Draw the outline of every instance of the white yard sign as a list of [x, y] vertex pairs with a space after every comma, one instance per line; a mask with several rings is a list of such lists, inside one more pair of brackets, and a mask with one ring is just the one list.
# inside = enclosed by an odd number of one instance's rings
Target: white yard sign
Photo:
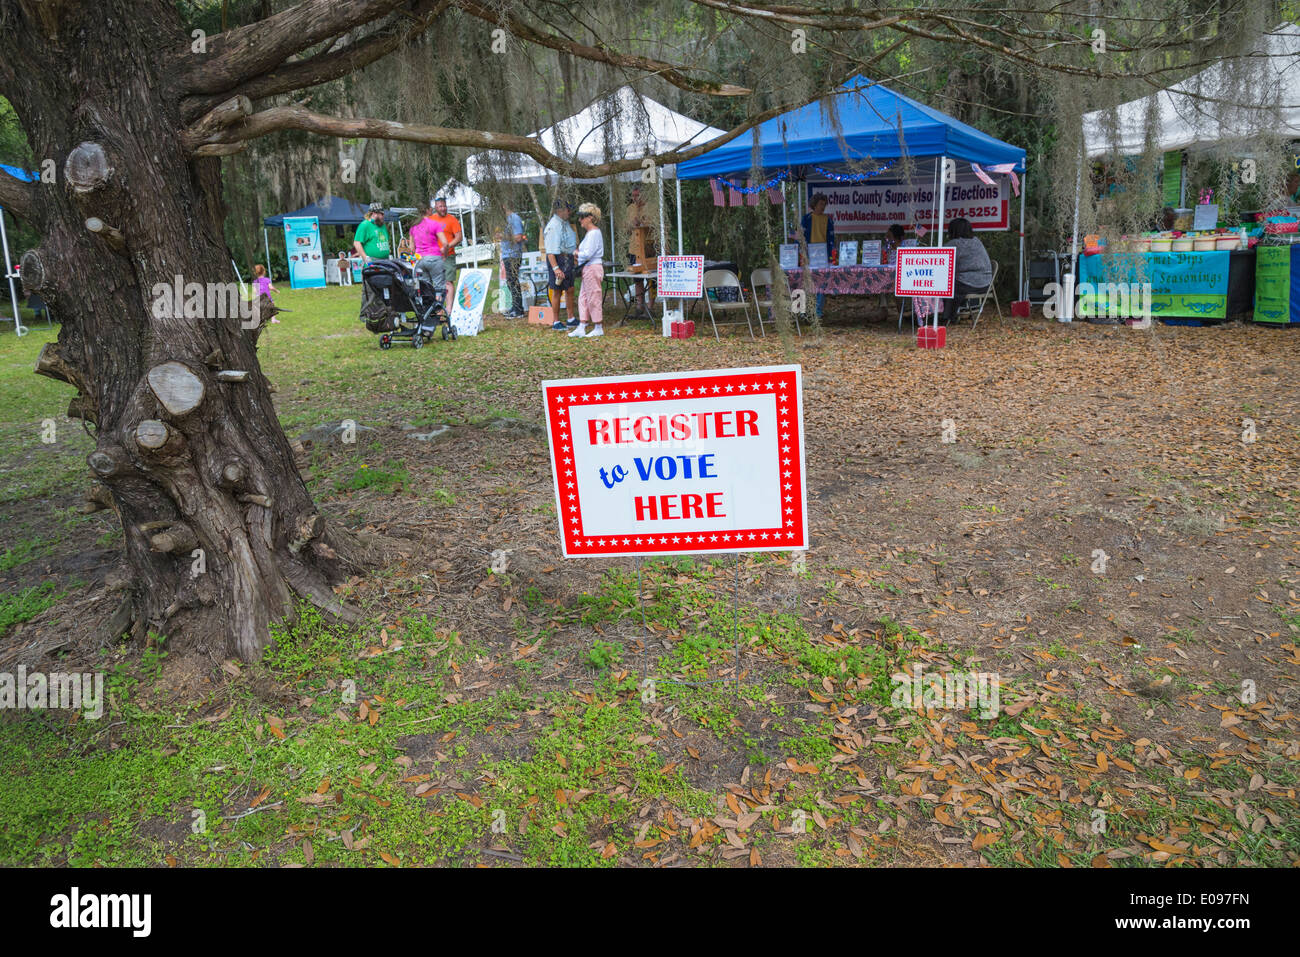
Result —
[[808, 548], [800, 366], [780, 366], [635, 376], [546, 381], [543, 388], [563, 552], [565, 557], [788, 550]]

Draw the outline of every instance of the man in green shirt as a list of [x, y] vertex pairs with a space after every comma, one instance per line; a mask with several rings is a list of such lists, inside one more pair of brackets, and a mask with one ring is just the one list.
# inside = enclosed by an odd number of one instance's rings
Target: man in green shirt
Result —
[[[384, 216], [382, 203], [371, 203], [365, 218], [355, 231], [353, 247], [355, 251], [363, 260], [363, 265], [373, 259], [390, 259], [390, 248], [388, 234], [383, 224]], [[364, 321], [386, 319], [388, 315], [388, 309], [381, 297], [375, 294], [364, 280], [361, 284], [362, 297], [360, 318]]]
[[382, 204], [372, 203], [363, 222], [358, 227], [354, 236], [354, 249], [364, 260], [390, 258], [389, 236], [384, 226], [384, 216]]

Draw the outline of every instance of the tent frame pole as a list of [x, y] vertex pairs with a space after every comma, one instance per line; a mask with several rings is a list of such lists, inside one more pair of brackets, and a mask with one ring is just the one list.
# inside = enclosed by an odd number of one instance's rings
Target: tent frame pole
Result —
[[788, 213], [787, 207], [788, 199], [785, 181], [780, 184], [782, 196], [782, 222], [783, 228], [781, 242], [783, 244], [789, 242]]
[[1017, 291], [1017, 300], [1028, 299], [1024, 276], [1025, 254], [1025, 236], [1024, 225], [1025, 205], [1027, 189], [1027, 169], [1022, 176], [1020, 201], [1019, 234], [1018, 280]]
[[676, 207], [677, 239], [677, 252], [679, 256], [684, 255], [683, 248], [683, 224], [682, 211], [681, 182], [680, 178], [674, 177], [675, 183]]
[[1076, 184], [1071, 241], [1070, 268], [1062, 293], [1061, 308], [1058, 312], [1058, 322], [1072, 322], [1074, 317], [1075, 293], [1077, 286], [1079, 217], [1082, 175], [1084, 160], [1084, 145], [1081, 135], [1076, 173]]
[[[663, 173], [661, 168], [657, 166], [653, 169], [657, 184], [658, 200], [659, 242], [656, 259], [665, 253], [666, 247], [666, 229], [664, 221], [664, 192]], [[667, 299], [659, 297], [662, 313], [661, 325], [663, 338], [670, 338]]]
[[[0, 207], [0, 244], [3, 244], [5, 272], [8, 283], [15, 325], [16, 336], [23, 336], [27, 331], [21, 322], [12, 261], [8, 244], [4, 210]], [[48, 304], [45, 309], [48, 321], [50, 314]]]
[[608, 215], [610, 246], [608, 251], [610, 260], [616, 272], [618, 267], [616, 233], [616, 218], [614, 207], [614, 178], [612, 174], [607, 180], [607, 185], [609, 198]]
[[[940, 156], [938, 171], [938, 188], [937, 237], [936, 246], [943, 246], [946, 191], [946, 155]], [[933, 300], [934, 306], [932, 313], [933, 328], [938, 329], [939, 310], [937, 304], [939, 300]]]
[[269, 252], [269, 240], [268, 229], [264, 225], [264, 242], [265, 264], [268, 278], [271, 276], [271, 268]]

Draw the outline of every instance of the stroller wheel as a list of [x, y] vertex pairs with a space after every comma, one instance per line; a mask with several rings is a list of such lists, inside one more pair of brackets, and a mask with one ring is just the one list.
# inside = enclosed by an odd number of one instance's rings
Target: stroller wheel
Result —
[[447, 341], [449, 337], [448, 327], [444, 325], [441, 330], [441, 334], [443, 341]]
[[418, 331], [413, 334], [411, 339], [412, 347], [416, 349], [420, 349], [424, 342], [423, 336], [421, 332]]
[[455, 328], [448, 323], [447, 327], [450, 332], [450, 339], [454, 341], [457, 339], [457, 332]]
[[381, 350], [387, 350], [391, 348], [392, 343], [391, 336], [385, 334], [380, 337], [379, 343]]

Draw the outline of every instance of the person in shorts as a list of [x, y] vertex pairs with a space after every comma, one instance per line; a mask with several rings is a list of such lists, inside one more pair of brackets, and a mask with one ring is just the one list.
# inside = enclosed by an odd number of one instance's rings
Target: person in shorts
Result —
[[[574, 300], [574, 259], [577, 248], [576, 232], [569, 222], [571, 207], [567, 202], [557, 199], [553, 205], [553, 213], [544, 230], [543, 241], [546, 252], [547, 280], [548, 297], [555, 317], [554, 329], [575, 328], [579, 322]], [[559, 309], [562, 298], [567, 308], [568, 322], [562, 321], [559, 316]]]

